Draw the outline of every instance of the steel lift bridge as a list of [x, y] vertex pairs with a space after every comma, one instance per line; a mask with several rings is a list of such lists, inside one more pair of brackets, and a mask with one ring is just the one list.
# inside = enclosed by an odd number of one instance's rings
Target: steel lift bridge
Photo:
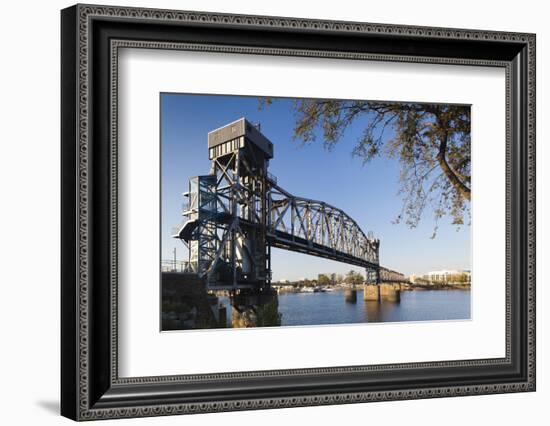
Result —
[[175, 237], [180, 239], [188, 246], [189, 252], [188, 272], [197, 274], [204, 279], [209, 290], [220, 289], [240, 292], [246, 289], [260, 291], [270, 290], [271, 270], [271, 248], [275, 247], [343, 262], [365, 268], [368, 281], [378, 282], [380, 277], [379, 254], [379, 240], [363, 232], [356, 222], [342, 210], [324, 202], [295, 196], [278, 186], [275, 178], [268, 173], [269, 160], [273, 158], [273, 145], [254, 125], [243, 118], [208, 133], [208, 156], [212, 162], [210, 174], [193, 177], [189, 180], [188, 207], [183, 213], [186, 220]]

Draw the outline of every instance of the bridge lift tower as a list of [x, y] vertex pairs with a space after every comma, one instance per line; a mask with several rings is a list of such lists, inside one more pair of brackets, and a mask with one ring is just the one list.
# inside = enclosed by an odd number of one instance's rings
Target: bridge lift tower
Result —
[[270, 245], [266, 236], [268, 220], [268, 164], [273, 155], [273, 145], [253, 124], [242, 118], [208, 133], [209, 158], [212, 162], [210, 174], [191, 178], [189, 182], [189, 191], [185, 194], [188, 198], [188, 209], [183, 213], [187, 220], [175, 237], [179, 238], [187, 244], [189, 249], [189, 269], [206, 280], [208, 290], [225, 289], [223, 290], [252, 289], [258, 291], [269, 290], [271, 277], [270, 262]]

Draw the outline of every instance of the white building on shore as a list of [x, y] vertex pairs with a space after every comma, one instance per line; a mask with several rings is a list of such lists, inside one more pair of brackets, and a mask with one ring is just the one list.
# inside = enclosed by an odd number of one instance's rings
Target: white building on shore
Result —
[[419, 284], [429, 284], [433, 285], [442, 284], [469, 284], [471, 281], [471, 272], [467, 270], [440, 270], [438, 271], [431, 271], [427, 273], [422, 275], [412, 274], [410, 277], [410, 281], [414, 284], [418, 283]]

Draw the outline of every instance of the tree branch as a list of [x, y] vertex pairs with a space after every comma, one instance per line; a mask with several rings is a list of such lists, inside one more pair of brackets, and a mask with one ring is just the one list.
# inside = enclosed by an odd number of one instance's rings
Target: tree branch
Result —
[[471, 196], [470, 192], [470, 188], [465, 185], [460, 179], [452, 168], [448, 163], [446, 159], [446, 153], [448, 137], [448, 132], [445, 130], [440, 141], [439, 151], [437, 157], [438, 162], [441, 168], [453, 186], [463, 197], [469, 201]]

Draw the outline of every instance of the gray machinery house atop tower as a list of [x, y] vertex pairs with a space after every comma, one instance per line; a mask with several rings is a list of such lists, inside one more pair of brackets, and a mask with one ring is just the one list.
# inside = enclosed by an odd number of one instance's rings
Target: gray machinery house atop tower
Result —
[[189, 179], [188, 208], [183, 214], [187, 219], [175, 237], [181, 239], [189, 248], [189, 272], [197, 274], [204, 279], [209, 290], [222, 289], [226, 290], [249, 289], [262, 291], [270, 289], [271, 271], [271, 246], [330, 259], [366, 268], [367, 281], [376, 282], [380, 281], [379, 248], [380, 241], [373, 237], [371, 233], [365, 234], [355, 221], [342, 210], [322, 201], [294, 196], [279, 186], [275, 178], [268, 173], [269, 160], [273, 158], [273, 145], [253, 124], [242, 118], [208, 133], [208, 154], [212, 163], [210, 174]]

